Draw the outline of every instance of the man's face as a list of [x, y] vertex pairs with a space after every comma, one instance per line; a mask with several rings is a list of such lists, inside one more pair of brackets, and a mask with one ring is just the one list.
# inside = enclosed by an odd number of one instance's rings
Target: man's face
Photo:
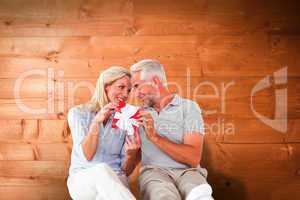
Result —
[[132, 74], [131, 82], [133, 87], [133, 90], [135, 98], [136, 98], [143, 103], [143, 106], [147, 106], [153, 107], [156, 101], [159, 96], [159, 91], [152, 81], [147, 81], [141, 80], [140, 76], [141, 72], [136, 72]]

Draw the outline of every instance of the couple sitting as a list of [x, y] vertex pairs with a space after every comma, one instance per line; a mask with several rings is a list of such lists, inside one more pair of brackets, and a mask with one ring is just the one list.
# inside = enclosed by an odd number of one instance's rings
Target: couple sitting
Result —
[[[112, 67], [104, 71], [99, 77], [94, 94], [88, 103], [71, 108], [68, 114], [68, 121], [73, 141], [73, 145], [69, 175], [67, 183], [70, 195], [75, 200], [130, 200], [135, 198], [131, 193], [128, 186], [127, 178], [141, 159], [141, 167], [138, 181], [141, 198], [147, 200], [212, 200], [212, 190], [206, 179], [207, 171], [199, 165], [203, 146], [204, 126], [200, 110], [197, 103], [183, 98], [175, 94], [171, 94], [168, 89], [164, 67], [157, 60], [143, 60], [131, 66], [130, 71], [121, 67]], [[124, 130], [112, 128], [112, 120], [119, 102], [127, 100], [131, 89], [134, 94], [143, 104], [143, 108], [137, 117], [138, 127], [138, 134], [129, 138]]]

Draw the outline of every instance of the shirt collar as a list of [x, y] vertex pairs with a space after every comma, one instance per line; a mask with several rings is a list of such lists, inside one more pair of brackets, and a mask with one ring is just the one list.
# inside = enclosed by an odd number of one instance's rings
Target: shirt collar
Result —
[[180, 105], [181, 99], [180, 95], [179, 97], [178, 94], [174, 94], [173, 97], [172, 101], [168, 104], [175, 106], [178, 105]]

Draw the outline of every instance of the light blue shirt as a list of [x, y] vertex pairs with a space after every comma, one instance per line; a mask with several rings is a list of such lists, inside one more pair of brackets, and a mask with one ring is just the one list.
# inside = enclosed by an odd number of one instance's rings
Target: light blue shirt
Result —
[[124, 148], [125, 139], [126, 135], [125, 132], [119, 129], [111, 128], [112, 120], [112, 115], [104, 126], [101, 122], [99, 130], [99, 137], [98, 146], [95, 154], [92, 160], [88, 161], [85, 156], [81, 144], [88, 133], [89, 127], [92, 120], [97, 113], [84, 110], [78, 107], [74, 107], [69, 110], [68, 115], [68, 122], [71, 132], [73, 142], [73, 146], [71, 156], [71, 164], [69, 170], [69, 176], [81, 170], [94, 166], [95, 164], [104, 163], [108, 164], [118, 175], [124, 174], [121, 168], [123, 162], [125, 157]]
[[[144, 111], [150, 112], [154, 120], [154, 127], [157, 133], [161, 136], [166, 138], [175, 143], [179, 144], [183, 144], [183, 139], [185, 135], [191, 133], [204, 134], [204, 123], [201, 115], [201, 111], [197, 103], [193, 101], [186, 99], [182, 98], [176, 94], [171, 102], [158, 113], [154, 108], [150, 107], [146, 107]], [[140, 131], [142, 143], [142, 166], [150, 165], [159, 167], [164, 168], [189, 168], [189, 166], [182, 163], [177, 162], [151, 142], [145, 135], [144, 131]]]

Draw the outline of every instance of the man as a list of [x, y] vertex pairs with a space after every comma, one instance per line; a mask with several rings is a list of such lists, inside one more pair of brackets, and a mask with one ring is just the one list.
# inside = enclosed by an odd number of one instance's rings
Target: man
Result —
[[142, 166], [139, 178], [139, 187], [142, 199], [149, 200], [178, 200], [182, 199], [193, 200], [212, 200], [212, 190], [206, 179], [207, 173], [205, 169], [199, 166], [202, 151], [204, 131], [201, 112], [197, 104], [193, 101], [182, 98], [169, 92], [165, 72], [163, 67], [158, 61], [147, 59], [139, 62], [131, 66], [132, 82], [135, 96], [143, 103], [144, 111], [141, 112], [138, 123], [144, 127], [144, 131], [140, 131], [142, 142]]

